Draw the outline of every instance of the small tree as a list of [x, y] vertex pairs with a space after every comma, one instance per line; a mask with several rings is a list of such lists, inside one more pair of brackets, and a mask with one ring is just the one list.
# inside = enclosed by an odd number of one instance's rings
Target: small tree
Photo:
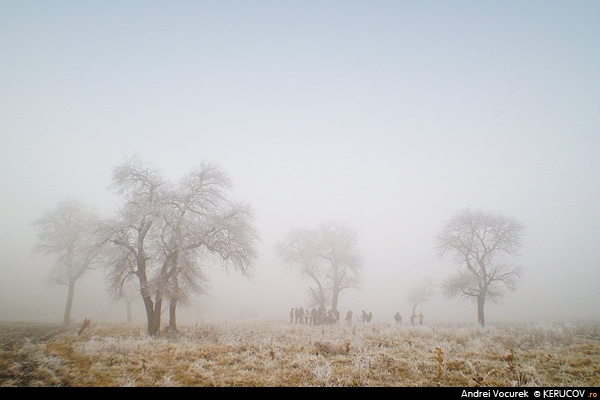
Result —
[[322, 309], [326, 310], [326, 303], [329, 297], [326, 292], [325, 281], [326, 272], [325, 267], [318, 259], [317, 246], [318, 240], [316, 232], [303, 228], [292, 228], [283, 241], [276, 243], [275, 248], [275, 252], [278, 258], [283, 261], [286, 266], [297, 266], [299, 275], [310, 280], [315, 285], [309, 287], [309, 295], [312, 303]]
[[357, 233], [346, 224], [332, 222], [324, 222], [316, 230], [302, 229], [292, 229], [284, 240], [275, 245], [275, 251], [278, 257], [288, 265], [298, 266], [300, 275], [311, 280], [316, 286], [308, 288], [312, 301], [323, 309], [326, 309], [326, 303], [331, 300], [331, 309], [337, 314], [339, 297], [344, 289], [359, 287], [359, 275], [362, 264], [362, 259], [359, 252]]
[[125, 302], [126, 308], [126, 321], [128, 324], [133, 321], [132, 310], [133, 305], [136, 300], [139, 299], [139, 292], [134, 284], [130, 284], [122, 291], [121, 299]]
[[432, 278], [427, 278], [421, 285], [415, 286], [411, 289], [408, 295], [406, 300], [412, 306], [411, 313], [411, 324], [414, 324], [414, 319], [416, 316], [416, 312], [417, 306], [425, 302], [429, 301], [433, 294], [435, 288], [435, 284]]
[[506, 295], [506, 291], [514, 291], [523, 270], [519, 267], [511, 266], [510, 259], [517, 256], [522, 245], [522, 240], [524, 225], [516, 219], [499, 214], [489, 212], [475, 211], [467, 208], [461, 210], [452, 217], [445, 225], [437, 238], [436, 248], [440, 257], [449, 256], [459, 267], [458, 271], [447, 279], [442, 285], [443, 293], [449, 298], [459, 296], [475, 300], [477, 304], [477, 313], [479, 326], [485, 326], [484, 306], [487, 299], [497, 302]]
[[332, 304], [331, 308], [336, 314], [339, 313], [338, 307], [339, 297], [342, 291], [346, 289], [360, 287], [359, 275], [363, 261], [359, 251], [358, 235], [355, 230], [346, 224], [333, 222], [325, 222], [320, 226], [318, 231], [320, 240], [319, 255], [325, 262], [328, 267], [328, 272], [327, 276], [331, 290], [332, 300]]
[[95, 268], [100, 260], [100, 245], [96, 233], [98, 226], [99, 218], [93, 210], [83, 203], [75, 200], [64, 200], [58, 204], [54, 211], [46, 212], [43, 217], [33, 222], [34, 226], [39, 229], [37, 237], [38, 241], [33, 252], [52, 256], [56, 259], [51, 273], [50, 281], [55, 284], [68, 286], [68, 292], [63, 321], [63, 325], [69, 325], [76, 282], [89, 271]]

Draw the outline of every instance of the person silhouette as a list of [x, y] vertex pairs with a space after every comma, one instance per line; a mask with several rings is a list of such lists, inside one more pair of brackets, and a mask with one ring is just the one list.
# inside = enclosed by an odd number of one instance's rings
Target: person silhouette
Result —
[[346, 314], [346, 316], [345, 321], [350, 325], [351, 325], [353, 313], [351, 310], [348, 310]]
[[400, 324], [402, 322], [402, 318], [399, 312], [396, 312], [395, 316], [394, 314], [394, 319], [396, 322], [396, 323]]

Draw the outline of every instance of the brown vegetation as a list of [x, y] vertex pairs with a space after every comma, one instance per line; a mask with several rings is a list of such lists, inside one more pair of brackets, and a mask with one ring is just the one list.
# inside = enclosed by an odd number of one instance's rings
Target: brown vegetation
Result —
[[443, 325], [413, 326], [382, 323], [328, 326], [293, 325], [283, 322], [246, 322], [185, 327], [178, 332], [149, 337], [144, 326], [92, 323], [79, 336], [77, 327], [66, 328], [59, 325], [19, 323], [0, 323], [0, 386], [346, 386], [415, 386], [470, 387], [549, 386], [600, 387], [600, 323], [549, 323], [500, 325], [484, 328], [473, 326]]

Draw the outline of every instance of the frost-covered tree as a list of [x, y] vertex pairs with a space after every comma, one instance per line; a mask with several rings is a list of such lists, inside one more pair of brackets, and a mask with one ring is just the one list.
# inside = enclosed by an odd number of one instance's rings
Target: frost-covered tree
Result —
[[449, 277], [442, 285], [443, 293], [449, 298], [458, 296], [475, 300], [477, 305], [478, 324], [485, 326], [484, 306], [487, 299], [497, 302], [506, 295], [507, 291], [514, 291], [522, 273], [522, 267], [512, 265], [512, 258], [518, 256], [522, 245], [524, 226], [519, 220], [496, 213], [477, 211], [467, 208], [461, 210], [448, 220], [437, 237], [436, 247], [438, 254], [442, 257], [449, 256], [458, 266], [457, 272]]
[[414, 318], [416, 318], [416, 310], [419, 305], [430, 300], [433, 295], [435, 288], [435, 281], [431, 278], [426, 278], [423, 283], [417, 286], [412, 287], [406, 299], [407, 302], [412, 305], [411, 314], [411, 324], [414, 324]]
[[139, 291], [133, 283], [125, 287], [120, 298], [125, 302], [126, 310], [126, 321], [129, 325], [133, 320], [132, 308], [135, 301], [139, 299]]
[[170, 329], [176, 329], [176, 307], [178, 303], [189, 305], [191, 295], [205, 292], [207, 288], [205, 276], [200, 263], [206, 261], [208, 256], [216, 256], [226, 271], [230, 268], [251, 279], [253, 272], [253, 265], [256, 258], [256, 246], [259, 236], [254, 226], [254, 212], [248, 204], [230, 200], [231, 182], [228, 176], [216, 166], [203, 162], [199, 167], [186, 174], [171, 193], [164, 215], [159, 246], [164, 254], [164, 262], [163, 266], [170, 299], [169, 325]]
[[359, 276], [363, 261], [359, 249], [359, 244], [357, 232], [346, 224], [333, 222], [326, 222], [321, 225], [318, 230], [320, 247], [319, 248], [319, 256], [328, 266], [327, 278], [331, 289], [332, 299], [332, 304], [331, 309], [338, 313], [338, 308], [339, 296], [343, 290], [351, 288], [360, 288], [360, 283]]
[[110, 253], [109, 272], [110, 288], [116, 298], [122, 297], [124, 286], [132, 279], [137, 279], [146, 314], [148, 334], [154, 335], [159, 332], [162, 303], [162, 297], [159, 291], [160, 281], [156, 275], [155, 264], [159, 262], [160, 253], [152, 244], [152, 238], [156, 236], [159, 222], [164, 211], [167, 198], [167, 183], [157, 171], [134, 156], [113, 169], [110, 188], [124, 199], [124, 204], [119, 208], [115, 217], [103, 223], [103, 232], [107, 242], [113, 244], [107, 249]]
[[283, 261], [286, 266], [294, 266], [298, 268], [298, 273], [301, 277], [306, 278], [311, 281], [314, 285], [309, 287], [309, 295], [311, 303], [323, 309], [326, 309], [326, 301], [331, 297], [327, 295], [325, 286], [326, 266], [319, 262], [318, 251], [318, 237], [315, 231], [304, 228], [292, 228], [288, 233], [283, 241], [276, 243], [275, 248], [275, 252], [278, 258]]
[[287, 265], [297, 267], [300, 275], [310, 280], [314, 285], [309, 288], [311, 299], [315, 304], [325, 309], [328, 302], [331, 301], [331, 308], [334, 312], [338, 312], [339, 297], [342, 291], [349, 288], [358, 288], [360, 284], [359, 274], [362, 267], [362, 258], [359, 251], [358, 237], [356, 231], [344, 223], [332, 222], [324, 222], [317, 229], [293, 228], [287, 235], [285, 239], [275, 245], [276, 256]]
[[133, 156], [114, 169], [112, 187], [126, 200], [116, 217], [103, 226], [108, 241], [114, 245], [111, 257], [110, 281], [113, 293], [117, 295], [128, 280], [134, 278], [138, 281], [147, 316], [149, 335], [156, 335], [160, 329], [163, 300], [169, 301], [170, 327], [176, 329], [176, 304], [187, 304], [194, 295], [205, 291], [208, 286], [207, 278], [203, 269], [203, 263], [209, 261], [208, 256], [218, 256], [226, 269], [231, 267], [250, 278], [256, 256], [255, 244], [259, 236], [254, 227], [253, 213], [249, 206], [229, 200], [231, 185], [229, 178], [215, 166], [203, 164], [185, 176], [177, 185], [173, 185], [163, 179], [155, 169]]
[[68, 286], [68, 292], [63, 321], [63, 325], [69, 325], [74, 296], [76, 282], [88, 272], [96, 268], [100, 261], [100, 250], [99, 239], [96, 234], [99, 222], [99, 218], [93, 209], [82, 202], [75, 200], [64, 200], [57, 205], [54, 210], [46, 212], [41, 218], [32, 223], [38, 229], [37, 242], [34, 249], [36, 253], [48, 255], [54, 257], [55, 261], [51, 272], [50, 281], [55, 284]]

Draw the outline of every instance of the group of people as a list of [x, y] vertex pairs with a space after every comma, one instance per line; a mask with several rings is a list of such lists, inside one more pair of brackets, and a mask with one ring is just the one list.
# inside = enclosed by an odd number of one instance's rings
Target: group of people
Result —
[[[339, 311], [334, 310], [325, 311], [323, 307], [309, 309], [305, 309], [302, 307], [297, 308], [291, 308], [289, 315], [290, 320], [290, 324], [304, 324], [311, 325], [336, 324], [339, 322], [340, 316]], [[418, 315], [412, 314], [410, 318], [410, 322], [414, 327], [416, 319], [420, 323], [418, 324], [423, 326], [424, 316], [421, 312]], [[373, 316], [372, 312], [367, 312], [363, 309], [360, 318], [360, 322], [371, 322]], [[353, 315], [352, 310], [348, 310], [346, 314], [345, 321], [348, 325], [352, 325]], [[394, 319], [397, 324], [402, 324], [402, 318], [400, 312], [398, 311], [394, 314]]]
[[372, 312], [367, 313], [363, 310], [362, 309], [361, 321], [364, 322], [371, 322], [372, 318], [373, 317]]
[[[290, 324], [322, 325], [325, 324], [337, 324], [340, 319], [340, 313], [336, 310], [331, 310], [327, 311], [322, 307], [309, 309], [305, 309], [303, 306], [298, 308], [291, 308], [289, 314], [289, 320]], [[363, 309], [360, 319], [363, 322], [370, 322], [373, 316], [372, 312], [367, 312]], [[353, 320], [353, 314], [352, 310], [348, 310], [346, 314], [345, 321], [348, 325], [351, 325]]]
[[[411, 325], [415, 326], [415, 320], [418, 319], [419, 323], [419, 325], [423, 325], [424, 317], [424, 316], [421, 311], [418, 315], [412, 314], [410, 318]], [[401, 324], [402, 322], [402, 318], [399, 312], [396, 312], [395, 316], [394, 314], [394, 319], [396, 323]]]
[[[372, 312], [366, 313], [363, 309], [362, 312], [360, 319], [363, 322], [369, 322], [371, 321], [373, 316]], [[353, 318], [353, 314], [352, 310], [348, 310], [346, 314], [346, 316], [345, 320], [348, 325], [352, 325]]]
[[340, 318], [339, 310], [330, 310], [326, 312], [323, 307], [309, 309], [305, 309], [302, 307], [297, 308], [291, 308], [289, 315], [290, 319], [290, 324], [304, 324], [311, 325], [334, 324], [338, 322]]

